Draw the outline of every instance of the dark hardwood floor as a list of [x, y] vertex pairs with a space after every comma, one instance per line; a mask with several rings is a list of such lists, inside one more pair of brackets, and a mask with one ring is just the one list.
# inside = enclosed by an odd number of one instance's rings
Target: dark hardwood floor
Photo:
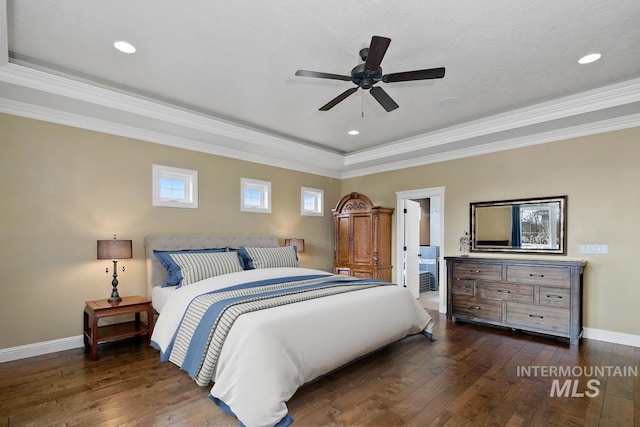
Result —
[[[434, 343], [421, 336], [410, 337], [308, 385], [301, 388], [288, 404], [295, 426], [571, 426], [640, 426], [640, 377], [610, 375], [569, 377], [577, 382], [576, 395], [587, 392], [594, 397], [550, 397], [555, 378], [563, 386], [565, 378], [517, 375], [519, 367], [544, 366], [594, 367], [615, 366], [627, 369], [640, 366], [640, 349], [585, 339], [580, 347], [570, 347], [567, 343], [550, 338], [462, 323], [448, 323], [443, 315], [431, 312], [436, 321]], [[0, 426], [206, 426], [238, 426], [237, 421], [223, 413], [207, 397], [209, 387], [199, 387], [172, 363], [160, 363], [158, 352], [145, 346], [144, 340], [130, 340], [100, 345], [100, 360], [92, 362], [82, 348], [0, 364]], [[587, 381], [596, 379], [600, 385], [589, 388]], [[561, 391], [571, 396], [572, 387]]]

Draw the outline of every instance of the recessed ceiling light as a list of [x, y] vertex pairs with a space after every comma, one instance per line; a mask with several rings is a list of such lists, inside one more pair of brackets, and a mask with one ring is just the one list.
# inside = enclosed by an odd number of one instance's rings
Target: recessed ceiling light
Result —
[[125, 41], [117, 41], [115, 42], [114, 43], [114, 47], [118, 50], [124, 53], [132, 53], [136, 52], [136, 48], [132, 45], [129, 43]]
[[348, 131], [348, 134], [351, 135], [358, 135], [359, 133], [359, 131], [357, 130], [352, 130]]
[[578, 62], [580, 64], [588, 64], [596, 61], [600, 59], [602, 55], [599, 53], [593, 53], [586, 55], [579, 59]]

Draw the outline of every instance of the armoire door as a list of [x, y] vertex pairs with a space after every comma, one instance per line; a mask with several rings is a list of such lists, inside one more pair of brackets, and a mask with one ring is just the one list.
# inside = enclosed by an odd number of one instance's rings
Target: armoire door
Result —
[[337, 216], [335, 220], [335, 239], [336, 244], [334, 257], [336, 262], [341, 263], [350, 263], [351, 253], [351, 246], [350, 242], [351, 230], [351, 218], [349, 214], [344, 216]]
[[352, 222], [352, 263], [357, 264], [366, 264], [368, 265], [372, 263], [372, 238], [373, 234], [372, 225], [372, 215], [368, 214], [352, 214], [351, 218]]

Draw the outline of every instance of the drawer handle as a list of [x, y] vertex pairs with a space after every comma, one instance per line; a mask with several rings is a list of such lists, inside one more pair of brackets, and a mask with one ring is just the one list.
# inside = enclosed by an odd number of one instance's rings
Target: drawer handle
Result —
[[553, 295], [549, 294], [545, 296], [548, 298], [554, 298], [561, 299], [564, 297], [560, 295]]
[[499, 293], [503, 293], [510, 294], [511, 292], [510, 290], [506, 290], [498, 289], [497, 292]]
[[542, 319], [545, 317], [540, 315], [529, 314], [529, 317], [533, 318], [537, 318]]
[[537, 277], [544, 278], [544, 274], [537, 275], [533, 274], [530, 273], [529, 276], [532, 277]]
[[481, 273], [481, 270], [469, 270], [470, 273]]
[[467, 285], [456, 285], [457, 288], [462, 288], [467, 289], [471, 286]]
[[479, 310], [482, 308], [479, 306], [468, 306], [467, 308], [470, 309]]

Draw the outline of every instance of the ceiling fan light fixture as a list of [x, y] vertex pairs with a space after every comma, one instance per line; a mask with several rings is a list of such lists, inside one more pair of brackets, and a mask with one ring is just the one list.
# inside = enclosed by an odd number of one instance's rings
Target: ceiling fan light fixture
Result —
[[578, 62], [580, 64], [587, 64], [592, 63], [600, 59], [602, 55], [599, 53], [591, 53], [589, 54], [584, 56], [579, 59]]
[[354, 136], [359, 134], [360, 133], [359, 131], [354, 129], [355, 130], [350, 130], [349, 129], [348, 134]]
[[136, 48], [131, 44], [125, 41], [118, 41], [114, 42], [114, 47], [119, 51], [125, 53], [132, 53], [136, 52]]

